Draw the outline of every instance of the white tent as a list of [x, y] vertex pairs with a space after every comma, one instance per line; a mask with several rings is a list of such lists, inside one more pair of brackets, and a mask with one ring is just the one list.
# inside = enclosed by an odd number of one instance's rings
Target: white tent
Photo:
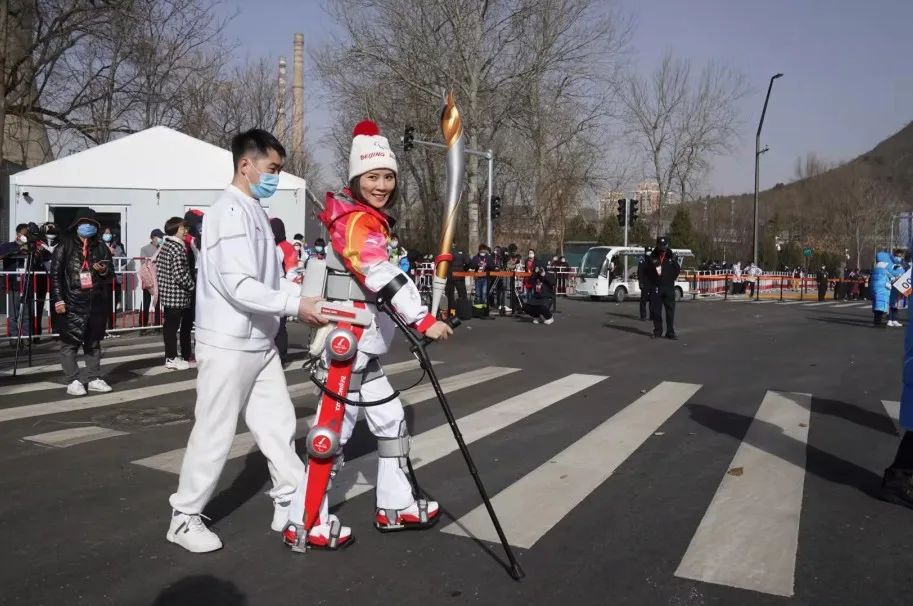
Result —
[[[151, 230], [162, 226], [171, 216], [182, 216], [191, 208], [207, 209], [233, 177], [231, 152], [165, 127], [157, 126], [13, 175], [10, 179], [10, 233], [18, 223], [54, 221], [65, 224], [76, 208], [88, 206], [99, 212], [104, 223], [118, 230], [128, 256], [138, 256], [141, 247], [148, 243]], [[282, 172], [277, 193], [263, 203], [269, 215], [283, 219], [289, 237], [301, 232], [310, 241], [320, 236], [319, 228], [311, 216], [311, 206], [306, 200], [304, 179]]]

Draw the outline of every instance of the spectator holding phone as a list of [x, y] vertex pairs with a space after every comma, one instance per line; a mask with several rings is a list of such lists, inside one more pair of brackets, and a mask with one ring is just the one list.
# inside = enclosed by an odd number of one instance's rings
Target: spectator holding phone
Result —
[[69, 395], [81, 396], [86, 394], [86, 387], [80, 382], [77, 361], [78, 350], [81, 346], [85, 354], [88, 376], [88, 391], [108, 393], [112, 389], [101, 377], [101, 354], [100, 343], [104, 336], [111, 303], [110, 290], [114, 274], [110, 250], [98, 236], [100, 226], [95, 210], [85, 208], [78, 211], [61, 244], [55, 248], [51, 263], [51, 297], [55, 313], [55, 329], [60, 336], [60, 357]]

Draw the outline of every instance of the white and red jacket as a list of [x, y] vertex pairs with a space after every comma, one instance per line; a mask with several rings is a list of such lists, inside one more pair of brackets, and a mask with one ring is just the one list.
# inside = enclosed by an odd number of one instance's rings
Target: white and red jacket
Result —
[[[356, 279], [370, 292], [377, 293], [398, 276], [406, 274], [389, 260], [388, 246], [391, 219], [382, 212], [362, 203], [356, 202], [348, 188], [337, 193], [327, 192], [325, 207], [319, 218], [328, 231], [333, 249]], [[419, 292], [411, 280], [407, 280], [391, 301], [392, 306], [405, 321], [422, 333], [435, 323], [435, 319], [422, 303]], [[375, 322], [364, 334], [360, 342], [360, 349], [368, 354], [381, 355], [388, 350], [395, 332], [395, 324], [383, 314], [375, 314]]]

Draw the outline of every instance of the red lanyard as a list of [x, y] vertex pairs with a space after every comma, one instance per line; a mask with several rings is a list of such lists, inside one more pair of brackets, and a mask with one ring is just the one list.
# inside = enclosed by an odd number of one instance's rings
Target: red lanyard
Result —
[[661, 266], [664, 261], [665, 255], [665, 253], [664, 252], [660, 254], [659, 259], [659, 263]]
[[83, 250], [84, 260], [81, 269], [84, 270], [88, 270], [89, 266], [88, 259], [89, 253], [88, 242], [86, 239], [83, 243]]

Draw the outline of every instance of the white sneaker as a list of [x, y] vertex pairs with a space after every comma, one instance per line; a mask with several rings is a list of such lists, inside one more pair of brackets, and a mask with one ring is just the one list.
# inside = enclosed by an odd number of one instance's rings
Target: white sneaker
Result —
[[85, 388], [81, 382], [76, 379], [67, 386], [67, 394], [73, 396], [83, 396], [87, 393]]
[[282, 502], [274, 501], [274, 512], [271, 524], [271, 530], [278, 532], [283, 531], [289, 520], [289, 511], [291, 502], [289, 501]]
[[537, 317], [538, 318], [534, 318], [532, 321], [533, 324], [539, 324], [543, 322]]
[[181, 357], [177, 357], [173, 359], [166, 359], [165, 365], [167, 369], [173, 370], [177, 370], [181, 371], [186, 370], [190, 368], [190, 364]]
[[222, 543], [218, 536], [206, 527], [200, 514], [189, 515], [174, 511], [172, 516], [169, 529], [166, 535], [167, 540], [180, 546], [193, 553], [203, 553], [215, 551], [222, 548]]
[[112, 391], [112, 388], [103, 380], [98, 378], [88, 383], [88, 391], [106, 393]]
[[504, 306], [504, 308], [503, 308], [505, 312], [510, 313], [512, 312], [512, 309], [508, 306]]
[[543, 321], [543, 322], [545, 325], [549, 325], [553, 324], [555, 320], [554, 317], [552, 317], [550, 318]]

